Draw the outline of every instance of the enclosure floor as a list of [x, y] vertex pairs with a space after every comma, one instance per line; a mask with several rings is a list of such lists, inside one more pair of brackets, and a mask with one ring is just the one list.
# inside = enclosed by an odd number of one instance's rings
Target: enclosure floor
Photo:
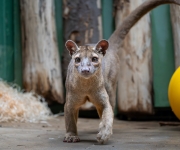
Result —
[[65, 130], [64, 117], [60, 117], [48, 120], [47, 122], [35, 123], [0, 123], [0, 150], [62, 150], [71, 150], [69, 149], [78, 150], [86, 149], [93, 150], [157, 150], [161, 149], [166, 150], [180, 150], [180, 126], [159, 126], [159, 122], [151, 122], [153, 121], [143, 122], [125, 121], [115, 120], [114, 123], [113, 135], [109, 141], [106, 145], [99, 145], [96, 141], [96, 134], [98, 130], [99, 119], [88, 119], [80, 118], [78, 121], [78, 129], [81, 142], [77, 143], [64, 143], [63, 141]]

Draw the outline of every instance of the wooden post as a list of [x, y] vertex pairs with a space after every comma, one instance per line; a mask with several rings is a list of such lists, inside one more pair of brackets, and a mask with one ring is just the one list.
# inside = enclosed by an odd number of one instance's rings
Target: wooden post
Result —
[[56, 101], [60, 103], [64, 103], [63, 96], [63, 89], [61, 71], [61, 67], [59, 57], [55, 23], [54, 4], [54, 0], [21, 0], [21, 15], [22, 37], [23, 63], [23, 82], [24, 88], [28, 91], [32, 90], [45, 97], [49, 103]]
[[[69, 39], [73, 40], [74, 41], [80, 46], [90, 43], [97, 43], [101, 38], [102, 40], [102, 28], [101, 13], [100, 9], [101, 5], [101, 1], [99, 0], [73, 0], [75, 1], [69, 0], [64, 0], [64, 26], [65, 24], [64, 37], [65, 41]], [[63, 56], [63, 77], [65, 81], [67, 70], [67, 68], [71, 58], [69, 55], [69, 53], [65, 48]], [[80, 108], [84, 109], [94, 109], [92, 103], [87, 102], [87, 103]]]
[[174, 5], [170, 5], [171, 18], [172, 22], [173, 33], [174, 41], [175, 57], [175, 66], [177, 69], [180, 65], [180, 6]]
[[[151, 46], [150, 23], [150, 18], [148, 13], [134, 26], [124, 40], [122, 45], [119, 50], [120, 64], [120, 70], [118, 86], [118, 106], [119, 112], [128, 114], [131, 113], [141, 113], [152, 114], [152, 101], [151, 94], [152, 90], [151, 61]], [[116, 9], [116, 13], [115, 17], [116, 29], [120, 25], [123, 20], [129, 13], [140, 5], [145, 0], [116, 0], [115, 3]]]

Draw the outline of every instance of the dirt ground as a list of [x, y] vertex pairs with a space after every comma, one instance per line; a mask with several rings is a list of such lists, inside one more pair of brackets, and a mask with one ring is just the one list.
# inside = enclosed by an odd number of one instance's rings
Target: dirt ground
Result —
[[9, 123], [0, 123], [0, 150], [55, 150], [81, 150], [85, 149], [92, 150], [157, 150], [180, 150], [180, 126], [160, 126], [158, 122], [150, 121], [146, 122], [138, 121], [140, 122], [130, 121], [123, 121], [115, 119], [114, 122], [113, 136], [110, 138], [109, 142], [105, 145], [99, 145], [96, 140], [96, 134], [98, 130], [99, 119], [89, 119], [79, 118], [78, 123], [78, 129], [81, 142], [77, 143], [64, 143], [63, 141], [65, 130], [64, 117], [58, 117], [47, 121], [43, 121], [40, 123], [15, 123], [17, 122]]

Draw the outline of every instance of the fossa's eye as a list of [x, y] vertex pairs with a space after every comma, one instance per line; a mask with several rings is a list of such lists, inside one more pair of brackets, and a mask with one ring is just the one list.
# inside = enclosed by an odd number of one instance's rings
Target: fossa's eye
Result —
[[75, 60], [76, 63], [78, 63], [82, 60], [78, 57], [76, 57]]
[[96, 57], [92, 57], [92, 62], [98, 62], [98, 58]]

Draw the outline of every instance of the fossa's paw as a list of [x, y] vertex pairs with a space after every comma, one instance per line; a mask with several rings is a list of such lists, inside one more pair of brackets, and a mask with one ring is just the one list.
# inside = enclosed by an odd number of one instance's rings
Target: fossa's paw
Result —
[[107, 125], [102, 123], [100, 123], [100, 127], [99, 130], [100, 130], [98, 134], [97, 135], [97, 139], [98, 143], [103, 144], [107, 142], [109, 138], [112, 134], [112, 126]]
[[64, 139], [63, 142], [73, 143], [80, 142], [80, 141], [79, 137], [74, 135], [70, 135], [66, 134]]

